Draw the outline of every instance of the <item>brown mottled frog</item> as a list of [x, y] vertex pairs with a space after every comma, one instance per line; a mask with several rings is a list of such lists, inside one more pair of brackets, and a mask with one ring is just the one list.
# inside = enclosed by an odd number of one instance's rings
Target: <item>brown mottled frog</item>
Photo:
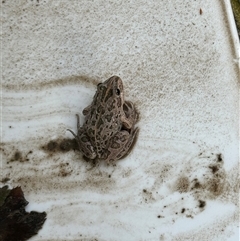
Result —
[[134, 127], [138, 119], [138, 114], [132, 102], [124, 100], [124, 96], [123, 83], [120, 77], [116, 76], [112, 76], [104, 82], [97, 85], [97, 90], [94, 96], [92, 103], [83, 110], [83, 114], [85, 117], [85, 123], [80, 127], [79, 115], [77, 115], [77, 134], [70, 130], [69, 130], [74, 136], [78, 144], [79, 149], [87, 159], [100, 159], [106, 160], [107, 163], [113, 162], [120, 159], [129, 154], [133, 145], [135, 142], [139, 129]]

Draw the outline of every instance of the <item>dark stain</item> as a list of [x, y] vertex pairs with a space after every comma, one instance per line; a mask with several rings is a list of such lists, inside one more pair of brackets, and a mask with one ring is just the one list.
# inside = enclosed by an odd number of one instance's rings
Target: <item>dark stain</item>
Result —
[[97, 85], [99, 81], [91, 77], [82, 75], [83, 76], [72, 76], [61, 79], [54, 80], [37, 84], [35, 83], [26, 85], [24, 84], [20, 85], [16, 84], [7, 84], [3, 85], [3, 88], [7, 88], [6, 89], [18, 91], [19, 90], [30, 90], [28, 91], [35, 90], [42, 90], [49, 89], [53, 88], [57, 86], [75, 85], [79, 85], [79, 83], [86, 83], [92, 85]]
[[59, 146], [60, 150], [64, 152], [67, 152], [71, 150], [74, 143], [72, 139], [64, 139], [60, 142]]
[[58, 143], [55, 141], [51, 141], [47, 144], [46, 149], [47, 151], [52, 152], [56, 150], [58, 146]]
[[210, 170], [211, 169], [213, 174], [217, 172], [219, 169], [217, 166], [209, 166]]
[[219, 154], [217, 155], [218, 161], [218, 162], [222, 162], [223, 161], [222, 156], [223, 155]]
[[71, 175], [71, 174], [73, 170], [70, 168], [69, 169], [69, 164], [68, 162], [66, 163], [61, 163], [59, 166], [59, 171], [58, 176], [63, 177], [65, 177]]
[[1, 182], [4, 183], [8, 182], [10, 179], [11, 178], [6, 177], [4, 178], [3, 178]]
[[197, 189], [201, 187], [201, 184], [198, 182], [196, 182], [194, 186], [194, 188], [196, 188]]
[[[10, 162], [19, 161], [17, 162], [22, 162], [29, 161], [29, 159], [25, 157], [24, 158], [21, 152], [17, 150], [18, 151], [15, 151], [11, 159], [10, 158]], [[9, 162], [6, 163], [9, 164]]]
[[14, 155], [14, 161], [19, 161], [22, 157], [22, 156], [21, 152], [17, 151], [16, 151]]
[[67, 152], [71, 150], [75, 150], [78, 149], [77, 141], [74, 139], [76, 138], [72, 139], [67, 138], [65, 139], [58, 139], [49, 141], [45, 146], [42, 146], [42, 149], [46, 152], [50, 153], [63, 152]]
[[185, 212], [185, 208], [182, 208], [181, 213], [184, 213]]
[[203, 12], [201, 8], [200, 8], [199, 12], [200, 14], [201, 16]]
[[201, 185], [199, 181], [197, 180], [199, 179], [194, 179], [194, 183], [195, 181], [193, 188], [191, 189], [197, 189], [201, 188]]
[[199, 200], [199, 208], [202, 208], [206, 206], [206, 202], [202, 200]]
[[148, 191], [145, 189], [143, 189], [143, 192], [146, 193]]
[[181, 192], [179, 193], [187, 192], [189, 188], [190, 182], [189, 184], [189, 179], [186, 177], [180, 177], [177, 182], [176, 187], [177, 191]]
[[164, 218], [164, 216], [159, 215], [156, 217], [160, 218]]
[[109, 178], [111, 178], [111, 175], [108, 175]]
[[217, 180], [211, 180], [213, 181], [209, 183], [209, 191], [213, 192], [212, 193], [216, 195], [220, 195], [221, 192], [223, 188], [223, 187], [220, 183], [219, 184]]

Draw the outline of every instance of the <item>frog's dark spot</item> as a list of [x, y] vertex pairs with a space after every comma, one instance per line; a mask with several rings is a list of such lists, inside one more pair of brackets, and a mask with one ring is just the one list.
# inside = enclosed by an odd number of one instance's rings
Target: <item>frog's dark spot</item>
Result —
[[108, 158], [106, 157], [109, 157], [111, 153], [109, 150], [104, 150], [104, 153], [102, 154], [105, 160], [106, 159]]
[[105, 113], [105, 108], [102, 108], [101, 111], [101, 115], [104, 115]]
[[127, 138], [126, 139], [126, 135], [122, 135], [120, 139], [122, 141], [120, 142], [125, 142]]
[[206, 206], [206, 202], [202, 200], [199, 200], [199, 208], [202, 208]]
[[86, 143], [87, 141], [88, 143], [88, 138], [86, 136], [82, 136], [81, 139], [81, 141]]
[[115, 142], [116, 143], [112, 143], [111, 147], [115, 149], [116, 149], [120, 148], [120, 144]]
[[107, 87], [103, 85], [99, 85], [99, 90], [102, 92], [102, 96], [105, 96], [106, 95]]
[[94, 136], [95, 133], [93, 129], [91, 127], [88, 131], [88, 136]]
[[111, 113], [105, 116], [105, 117], [108, 123], [109, 122], [110, 122], [112, 118], [113, 114]]
[[[121, 155], [123, 154], [121, 153], [120, 153], [116, 156], [117, 160], [123, 159], [125, 157]], [[125, 153], [125, 155], [126, 155], [126, 154]]]
[[104, 123], [102, 119], [100, 118], [97, 123], [96, 125], [97, 129], [101, 129], [100, 128]]
[[211, 169], [213, 174], [217, 172], [219, 169], [217, 166], [209, 166], [210, 170]]
[[[85, 117], [88, 113], [88, 111], [84, 110], [82, 111], [84, 112], [82, 112]], [[95, 113], [95, 109], [92, 109], [91, 111], [91, 115], [92, 117]]]
[[109, 98], [111, 98], [113, 95], [113, 90], [111, 89], [110, 88], [104, 100], [105, 104], [107, 102]]
[[122, 104], [121, 98], [119, 98], [121, 97], [117, 98], [117, 106], [120, 108]]
[[184, 213], [185, 212], [185, 208], [182, 208], [181, 213]]
[[96, 110], [97, 110], [97, 113], [100, 114], [102, 110], [104, 110], [101, 105], [99, 105]]

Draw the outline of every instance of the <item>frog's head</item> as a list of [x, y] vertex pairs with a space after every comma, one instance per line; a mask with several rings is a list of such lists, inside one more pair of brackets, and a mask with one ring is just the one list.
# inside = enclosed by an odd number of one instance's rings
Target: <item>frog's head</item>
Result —
[[112, 76], [104, 82], [98, 84], [98, 92], [101, 92], [102, 99], [104, 103], [109, 102], [115, 102], [116, 100], [116, 103], [119, 108], [122, 106], [123, 106], [124, 100], [123, 87], [123, 83], [120, 77], [116, 76]]

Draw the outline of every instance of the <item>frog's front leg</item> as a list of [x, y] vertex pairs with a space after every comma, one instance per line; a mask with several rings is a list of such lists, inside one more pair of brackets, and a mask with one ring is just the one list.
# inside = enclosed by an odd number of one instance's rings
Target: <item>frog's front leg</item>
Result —
[[76, 114], [77, 118], [77, 136], [72, 130], [68, 129], [67, 130], [71, 132], [75, 138], [77, 142], [79, 149], [83, 154], [83, 155], [89, 159], [95, 159], [97, 155], [91, 143], [89, 138], [86, 133], [83, 127], [80, 127], [80, 123], [79, 116], [80, 115]]
[[86, 116], [90, 113], [92, 108], [92, 104], [84, 108], [82, 112], [84, 116]]
[[121, 159], [129, 154], [133, 147], [135, 143], [139, 129], [137, 128], [133, 129], [133, 127], [130, 131], [124, 130], [121, 131], [113, 137], [111, 138], [109, 147], [108, 148], [107, 152], [107, 156], [105, 159], [108, 164], [120, 159]]

